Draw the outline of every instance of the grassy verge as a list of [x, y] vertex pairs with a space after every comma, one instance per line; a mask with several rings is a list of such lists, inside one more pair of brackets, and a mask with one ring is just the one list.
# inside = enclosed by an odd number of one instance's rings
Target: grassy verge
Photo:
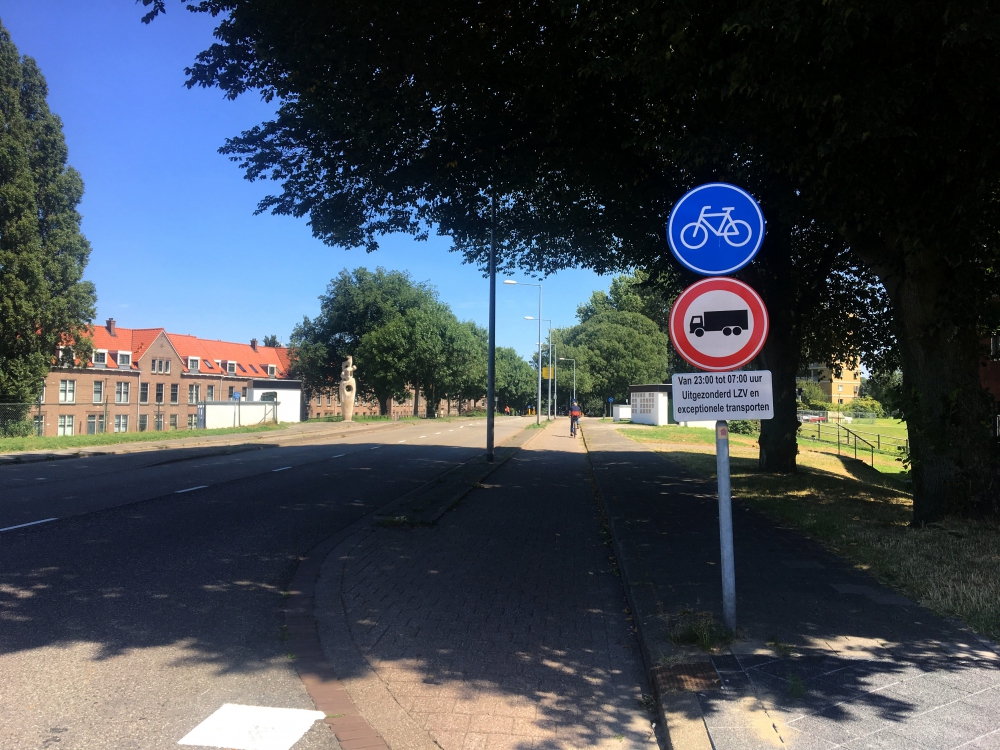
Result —
[[[757, 472], [757, 444], [753, 438], [731, 434], [731, 465], [733, 492], [736, 497], [782, 523], [790, 523], [912, 599], [941, 615], [959, 617], [974, 629], [994, 639], [1000, 639], [1000, 528], [989, 523], [953, 518], [921, 528], [911, 528], [912, 500], [895, 461], [882, 472], [877, 459], [875, 470], [864, 462], [825, 451], [801, 450], [796, 475], [770, 475]], [[630, 428], [619, 430], [629, 438], [652, 443], [669, 458], [706, 477], [715, 477], [714, 439], [712, 431], [698, 428], [661, 427], [638, 430]]]
[[206, 430], [179, 430], [155, 432], [129, 433], [108, 433], [93, 435], [83, 435], [54, 437], [0, 438], [0, 453], [27, 451], [37, 451], [112, 445], [128, 443], [149, 442], [229, 434], [256, 433], [282, 430], [288, 425], [282, 424], [277, 425], [267, 424], [248, 427], [229, 428]]
[[540, 423], [532, 422], [527, 425], [524, 429], [544, 429], [548, 424], [548, 420], [542, 420]]

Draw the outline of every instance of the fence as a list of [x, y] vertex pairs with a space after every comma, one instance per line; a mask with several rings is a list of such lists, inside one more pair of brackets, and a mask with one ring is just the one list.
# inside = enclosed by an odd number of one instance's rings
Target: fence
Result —
[[43, 426], [40, 403], [0, 403], [0, 437], [25, 437], [42, 434]]
[[817, 423], [802, 423], [799, 432], [799, 437], [820, 442], [838, 445], [838, 455], [844, 450], [852, 450], [857, 458], [860, 443], [860, 451], [870, 451], [873, 466], [875, 452], [887, 455], [898, 456], [909, 452], [908, 439], [903, 439], [855, 430], [838, 423], [829, 424]]
[[876, 424], [877, 414], [873, 412], [849, 412], [801, 410], [797, 412], [799, 421], [804, 423], [811, 422], [820, 422], [854, 424], [852, 423], [872, 424]]

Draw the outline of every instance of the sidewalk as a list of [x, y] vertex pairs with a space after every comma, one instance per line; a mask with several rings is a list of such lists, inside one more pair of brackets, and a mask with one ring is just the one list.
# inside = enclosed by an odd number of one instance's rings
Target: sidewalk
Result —
[[540, 434], [432, 526], [410, 528], [372, 527], [340, 544], [325, 561], [316, 589], [315, 610], [324, 651], [345, 687], [366, 718], [392, 750], [475, 750], [590, 747], [636, 750], [657, 750], [649, 713], [640, 702], [649, 690], [619, 578], [612, 573], [612, 550], [602, 542], [600, 512], [592, 489], [582, 440], [568, 437], [568, 422], [560, 419]]
[[297, 424], [278, 430], [207, 435], [198, 435], [196, 430], [191, 436], [155, 441], [139, 441], [105, 445], [79, 446], [63, 449], [0, 453], [0, 466], [24, 463], [32, 463], [81, 457], [148, 452], [163, 450], [199, 447], [224, 447], [240, 445], [256, 445], [264, 442], [276, 445], [357, 434], [393, 428], [410, 423], [399, 421], [380, 421], [376, 422], [309, 422]]
[[[626, 585], [635, 610], [648, 666], [655, 670], [670, 733], [687, 732], [677, 748], [753, 749], [758, 748], [977, 748], [1000, 748], [1000, 659], [995, 646], [962, 627], [932, 615], [791, 529], [783, 528], [736, 502], [733, 507], [739, 639], [723, 654], [710, 657], [715, 674], [691, 693], [671, 692], [684, 680], [670, 679], [707, 663], [709, 656], [671, 644], [667, 626], [685, 611], [708, 611], [721, 621], [717, 496], [714, 482], [695, 476], [658, 453], [617, 433], [614, 425], [587, 420], [584, 429], [595, 478], [607, 506]], [[689, 733], [700, 726], [700, 738]]]

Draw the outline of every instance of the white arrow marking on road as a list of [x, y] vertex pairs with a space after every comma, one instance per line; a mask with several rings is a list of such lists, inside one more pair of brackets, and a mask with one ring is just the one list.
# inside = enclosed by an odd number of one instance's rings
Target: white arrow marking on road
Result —
[[8, 531], [44, 523], [54, 521], [59, 519], [55, 518], [49, 518], [45, 519], [31, 522], [12, 526], [3, 528], [0, 528], [0, 532]]
[[202, 485], [189, 488], [176, 491], [175, 494], [179, 494], [205, 488], [208, 486], [206, 485]]
[[287, 467], [283, 467], [272, 470], [272, 472], [278, 472], [286, 470], [287, 470], [293, 467], [290, 466], [285, 466]]

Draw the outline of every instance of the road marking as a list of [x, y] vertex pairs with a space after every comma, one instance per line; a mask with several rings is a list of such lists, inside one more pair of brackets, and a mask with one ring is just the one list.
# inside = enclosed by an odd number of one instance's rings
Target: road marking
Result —
[[55, 518], [49, 518], [45, 519], [31, 522], [12, 526], [3, 528], [0, 528], [0, 532], [8, 531], [44, 523], [54, 521], [59, 519]]
[[438, 435], [436, 434], [441, 434], [441, 432], [439, 431], [434, 434]]
[[453, 429], [449, 429], [449, 431], [455, 431]]
[[371, 447], [370, 450], [374, 450], [379, 448], [383, 446], [380, 446], [376, 445]]
[[332, 456], [332, 458], [338, 458], [343, 457], [347, 454], [339, 454]]
[[425, 438], [428, 436], [424, 435], [421, 435], [420, 438]]
[[200, 489], [207, 488], [207, 485], [202, 485], [189, 488], [176, 491], [175, 494], [179, 494], [188, 492]]
[[398, 441], [398, 443], [404, 443], [407, 441], [405, 440], [402, 440]]
[[291, 469], [293, 467], [289, 466], [285, 466], [287, 467], [283, 467], [272, 470], [272, 474], [274, 472], [278, 472]]
[[242, 748], [258, 750], [290, 750], [312, 726], [314, 722], [324, 720], [324, 712], [306, 710], [225, 704], [178, 741], [178, 745], [193, 745], [226, 748]]

